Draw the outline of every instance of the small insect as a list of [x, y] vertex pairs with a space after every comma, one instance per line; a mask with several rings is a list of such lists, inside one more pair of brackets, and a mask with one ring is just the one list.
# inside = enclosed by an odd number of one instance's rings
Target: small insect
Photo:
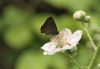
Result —
[[52, 17], [48, 17], [45, 22], [41, 27], [41, 33], [45, 33], [47, 35], [55, 35], [59, 34], [58, 29], [57, 31], [57, 27], [53, 18]]

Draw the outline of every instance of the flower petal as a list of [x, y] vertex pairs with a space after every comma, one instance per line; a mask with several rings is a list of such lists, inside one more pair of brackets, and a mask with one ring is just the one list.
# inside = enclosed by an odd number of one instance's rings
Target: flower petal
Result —
[[78, 30], [72, 34], [69, 38], [68, 40], [70, 44], [74, 46], [77, 45], [82, 36], [82, 31], [80, 30]]
[[43, 54], [46, 55], [52, 55], [56, 53], [55, 48], [56, 50], [56, 44], [53, 42], [49, 42], [45, 44], [40, 48], [44, 50]]
[[59, 34], [59, 35], [63, 35], [63, 37], [67, 39], [70, 35], [71, 36], [72, 33], [70, 29], [66, 28], [62, 30]]
[[43, 55], [52, 55], [56, 53], [56, 51], [54, 50], [52, 51], [47, 52], [45, 51], [44, 50]]
[[45, 51], [50, 51], [56, 48], [56, 44], [53, 42], [49, 42], [45, 44], [40, 48], [43, 49]]
[[64, 50], [62, 51], [71, 49], [75, 46], [66, 45], [61, 49]]
[[72, 49], [74, 46], [66, 45], [61, 48], [59, 47], [54, 50], [57, 52], [62, 52], [66, 50]]

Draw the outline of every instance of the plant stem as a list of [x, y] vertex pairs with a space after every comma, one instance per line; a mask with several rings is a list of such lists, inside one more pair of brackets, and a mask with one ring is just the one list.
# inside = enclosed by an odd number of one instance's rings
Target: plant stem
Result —
[[100, 44], [98, 44], [97, 49], [94, 54], [89, 65], [88, 64], [88, 69], [91, 69], [92, 65], [93, 65], [94, 61], [96, 58], [97, 54], [99, 50]]
[[[87, 29], [85, 26], [83, 28], [86, 33], [92, 45], [91, 47], [94, 49], [95, 52], [94, 53], [92, 58], [88, 66], [87, 69], [91, 69], [96, 58], [97, 54], [99, 50], [100, 44], [98, 44], [98, 46], [96, 46], [96, 45], [91, 37]], [[84, 21], [82, 21], [83, 26], [85, 24], [83, 24]], [[99, 43], [100, 43], [100, 42]]]
[[[84, 27], [83, 28], [87, 35], [92, 45], [91, 47], [94, 49], [95, 52], [97, 48], [94, 42], [87, 29], [85, 26], [82, 26]], [[83, 23], [83, 22], [81, 23], [84, 25]]]
[[68, 55], [72, 60], [75, 65], [80, 69], [82, 69], [82, 68], [72, 56], [67, 52], [67, 54], [65, 53], [63, 53], [67, 56], [68, 53]]

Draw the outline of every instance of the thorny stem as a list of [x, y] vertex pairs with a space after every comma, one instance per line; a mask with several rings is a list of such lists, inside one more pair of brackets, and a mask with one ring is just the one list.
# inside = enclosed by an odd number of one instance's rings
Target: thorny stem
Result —
[[72, 60], [72, 61], [79, 69], [83, 69], [82, 68], [72, 56], [67, 52], [67, 54], [65, 53], [63, 53], [67, 56], [68, 53], [68, 55]]
[[91, 68], [95, 60], [100, 47], [100, 41], [97, 47], [97, 49], [94, 54], [91, 60], [89, 66], [88, 64], [88, 69], [92, 69]]
[[[87, 69], [91, 69], [94, 62], [96, 58], [97, 54], [99, 50], [100, 45], [100, 41], [98, 45], [99, 46], [96, 46], [88, 31], [86, 27], [84, 26], [83, 28], [87, 35], [89, 39], [92, 44], [92, 47], [94, 50], [95, 51], [91, 60], [88, 66], [87, 65]], [[85, 21], [82, 21], [82, 25], [83, 23]]]
[[[89, 33], [86, 27], [84, 26], [83, 28], [87, 35], [92, 45], [91, 47], [95, 50], [93, 51], [96, 51], [97, 47], [94, 42]], [[82, 23], [83, 25], [83, 22]]]

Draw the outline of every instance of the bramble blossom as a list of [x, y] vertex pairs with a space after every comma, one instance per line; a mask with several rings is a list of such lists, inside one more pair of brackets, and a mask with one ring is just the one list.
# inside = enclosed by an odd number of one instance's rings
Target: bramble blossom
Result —
[[63, 30], [59, 32], [60, 33], [56, 35], [51, 38], [50, 42], [47, 43], [42, 46], [41, 49], [43, 49], [44, 52], [42, 53], [45, 55], [52, 55], [58, 52], [64, 52], [66, 50], [72, 49], [73, 48], [77, 45], [82, 36], [82, 31], [80, 30], [75, 31], [72, 35], [72, 33], [70, 29], [67, 28], [63, 29]]

